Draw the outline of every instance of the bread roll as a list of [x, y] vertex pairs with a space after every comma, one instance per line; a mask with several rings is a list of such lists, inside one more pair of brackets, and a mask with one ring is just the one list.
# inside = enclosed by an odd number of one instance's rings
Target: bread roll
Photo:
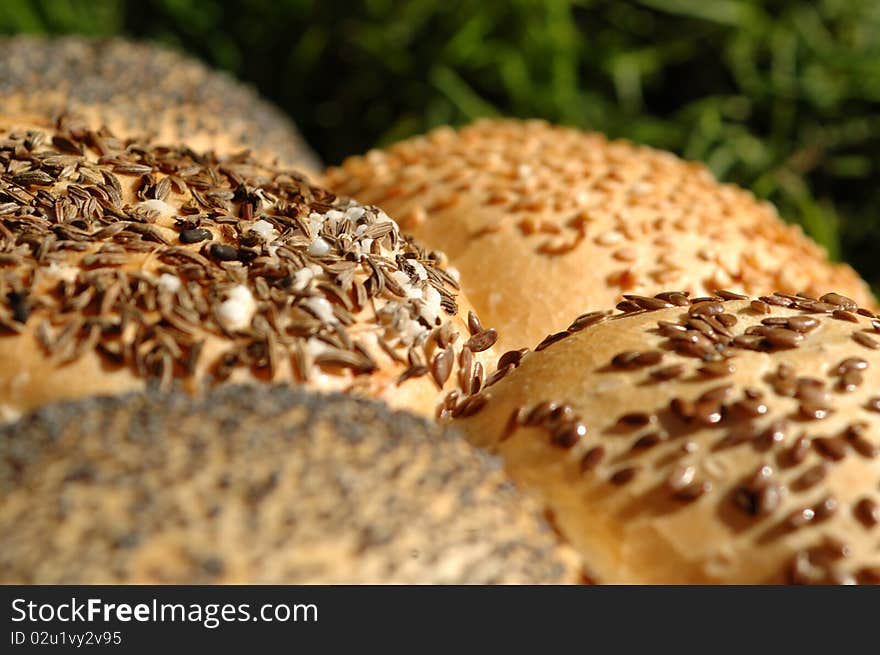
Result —
[[703, 165], [681, 160], [669, 153], [537, 121], [484, 120], [457, 131], [445, 127], [362, 157], [353, 157], [325, 174], [330, 189], [382, 207], [401, 221], [401, 226], [431, 247], [443, 250], [461, 272], [463, 287], [482, 317], [500, 330], [502, 350], [533, 345], [548, 333], [562, 329], [570, 318], [587, 310], [614, 306], [624, 293], [654, 293], [665, 288], [679, 288], [701, 294], [728, 287], [759, 294], [771, 291], [819, 293], [833, 287], [867, 305], [872, 302], [867, 286], [848, 266], [828, 264], [824, 251], [803, 235], [799, 227], [784, 225], [771, 205], [732, 185], [720, 185]]
[[479, 363], [490, 359], [495, 333], [472, 316], [468, 330], [466, 300], [456, 300], [456, 282], [443, 268], [440, 254], [429, 253], [400, 233], [397, 224], [381, 211], [332, 196], [295, 173], [262, 165], [244, 156], [199, 155], [186, 148], [122, 141], [105, 132], [61, 132], [28, 128], [0, 117], [0, 413], [7, 418], [53, 400], [142, 389], [151, 380], [169, 389], [176, 380], [191, 392], [221, 381], [294, 381], [323, 390], [346, 390], [377, 397], [424, 414], [433, 414], [442, 389], [472, 390]]
[[183, 142], [198, 151], [213, 150], [219, 154], [228, 154], [249, 147], [259, 159], [319, 172], [320, 163], [287, 117], [252, 90], [221, 72], [211, 70], [198, 61], [158, 45], [132, 42], [121, 39], [90, 40], [79, 37], [14, 36], [0, 39], [0, 95], [4, 112], [30, 114], [53, 120], [62, 114], [68, 127], [107, 127], [121, 137], [152, 138], [157, 142], [177, 144]]
[[343, 583], [541, 583], [570, 581], [573, 568], [554, 538], [493, 461], [467, 445], [459, 435], [402, 412], [392, 412], [379, 403], [338, 395], [322, 396], [284, 387], [224, 387], [196, 401], [184, 395], [133, 395], [52, 405], [0, 431], [0, 583], [338, 584]]
[[880, 326], [880, 320], [842, 296], [833, 293], [816, 300], [778, 294], [755, 299], [736, 299], [738, 295], [719, 291], [717, 299], [688, 301], [681, 293], [638, 300], [647, 309], [608, 317], [600, 312], [579, 318], [569, 331], [552, 336], [534, 353], [504, 355], [501, 379], [455, 407], [456, 423], [475, 443], [501, 453], [511, 476], [551, 510], [558, 529], [580, 553], [591, 576], [600, 583], [733, 584], [772, 583], [880, 583]]

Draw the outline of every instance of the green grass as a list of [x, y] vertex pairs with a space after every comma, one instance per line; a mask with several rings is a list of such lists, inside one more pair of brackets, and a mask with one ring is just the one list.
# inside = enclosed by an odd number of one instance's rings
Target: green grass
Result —
[[851, 261], [876, 287], [880, 286], [880, 259], [872, 252], [880, 243], [880, 196], [877, 157], [880, 134], [880, 0], [753, 1], [741, 0], [482, 0], [142, 0], [134, 3], [117, 0], [6, 0], [0, 4], [0, 31], [122, 33], [172, 43], [255, 84], [294, 117], [312, 144], [329, 162], [446, 123], [462, 123], [486, 115], [538, 116], [670, 149], [688, 158], [704, 160], [720, 178], [740, 183], [776, 203], [788, 220], [797, 221], [833, 255]]

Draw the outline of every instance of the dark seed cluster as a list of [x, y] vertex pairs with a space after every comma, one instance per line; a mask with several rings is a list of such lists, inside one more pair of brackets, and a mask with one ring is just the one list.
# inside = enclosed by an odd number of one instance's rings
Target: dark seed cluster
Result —
[[[244, 155], [222, 158], [197, 154], [184, 147], [172, 148], [122, 140], [105, 131], [22, 130], [0, 135], [0, 329], [7, 338], [32, 327], [43, 350], [55, 363], [70, 362], [93, 350], [112, 365], [126, 366], [137, 375], [167, 384], [206, 370], [214, 380], [226, 380], [236, 368], [265, 371], [273, 378], [283, 362], [298, 380], [311, 380], [316, 372], [364, 375], [379, 369], [378, 358], [387, 356], [404, 369], [399, 381], [430, 374], [439, 386], [449, 378], [456, 352], [486, 350], [498, 336], [493, 329], [481, 329], [463, 348], [449, 315], [456, 315], [456, 282], [441, 266], [441, 256], [419, 248], [380, 210], [335, 197], [293, 173], [261, 167]], [[226, 343], [220, 354], [203, 362], [203, 345], [210, 336]], [[463, 390], [469, 394], [475, 387], [470, 379]]]
[[[664, 310], [664, 319], [647, 331], [643, 346], [614, 353], [596, 373], [627, 373], [638, 384], [658, 385], [675, 379], [681, 392], [658, 407], [636, 407], [606, 419], [588, 416], [585, 422], [574, 405], [554, 398], [513, 409], [500, 440], [510, 439], [522, 425], [543, 427], [550, 443], [572, 451], [582, 474], [598, 475], [612, 486], [626, 486], [657, 465], [668, 471], [660, 492], [668, 499], [689, 503], [710, 495], [735, 524], [760, 524], [760, 539], [769, 540], [799, 530], [817, 530], [844, 511], [867, 532], [880, 523], [880, 481], [848, 507], [826, 484], [837, 467], [852, 458], [871, 460], [880, 456], [880, 442], [867, 417], [880, 411], [880, 396], [872, 396], [854, 411], [848, 404], [845, 422], [829, 421], [847, 395], [866, 391], [866, 374], [880, 363], [869, 351], [822, 363], [812, 370], [800, 370], [786, 360], [787, 354], [821, 337], [827, 320], [852, 324], [852, 335], [867, 335], [876, 330], [877, 316], [843, 295], [831, 293], [818, 297], [777, 293], [743, 304], [748, 298], [729, 291], [717, 291], [710, 297], [691, 298], [687, 292], [668, 292], [651, 297], [627, 296], [618, 314], [588, 313], [590, 325], [605, 321], [616, 325], [622, 317]], [[869, 569], [848, 570], [845, 559], [831, 567], [814, 551], [804, 552], [786, 573], [790, 581], [828, 581], [836, 576], [862, 582], [870, 579]], [[715, 467], [714, 452], [750, 448], [758, 466], [743, 478], [725, 483]], [[739, 359], [751, 351], [775, 363], [749, 386], [734, 381]], [[525, 352], [512, 350], [499, 360], [499, 371], [519, 366]], [[574, 331], [550, 335], [538, 348], [551, 350]], [[686, 394], [687, 383], [700, 384], [698, 393]], [[487, 406], [489, 399], [484, 393], [475, 412]], [[795, 408], [779, 411], [780, 399]], [[670, 309], [682, 309], [677, 318], [670, 318]], [[552, 417], [546, 424], [534, 418]]]

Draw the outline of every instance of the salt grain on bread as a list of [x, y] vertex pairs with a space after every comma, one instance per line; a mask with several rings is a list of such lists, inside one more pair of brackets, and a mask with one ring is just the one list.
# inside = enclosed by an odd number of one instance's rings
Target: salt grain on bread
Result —
[[177, 383], [192, 391], [224, 381], [293, 381], [324, 390], [345, 390], [380, 398], [423, 414], [433, 414], [443, 391], [473, 392], [482, 384], [482, 366], [492, 359], [493, 330], [481, 327], [482, 335], [473, 335], [466, 322], [469, 309], [437, 253], [429, 253], [401, 233], [394, 221], [378, 209], [340, 199], [291, 172], [263, 165], [245, 156], [200, 156], [188, 148], [119, 140], [107, 131], [59, 131], [32, 127], [0, 115], [0, 419], [58, 399], [142, 389], [151, 382], [168, 389]]
[[45, 408], [0, 433], [0, 583], [342, 584], [373, 583], [549, 583], [571, 581], [574, 569], [551, 533], [492, 460], [476, 451], [456, 434], [403, 412], [393, 412], [380, 403], [339, 395], [324, 396], [282, 387], [223, 387], [198, 400], [182, 395], [154, 394], [84, 400]]
[[644, 294], [677, 287], [699, 295], [717, 288], [736, 288], [757, 294], [773, 291], [818, 293], [833, 287], [865, 304], [873, 303], [867, 285], [847, 266], [828, 263], [825, 252], [804, 236], [799, 227], [784, 224], [771, 205], [734, 186], [718, 183], [703, 165], [681, 160], [669, 153], [539, 121], [484, 120], [457, 131], [445, 127], [348, 161], [326, 172], [326, 183], [333, 190], [382, 207], [401, 221], [401, 226], [431, 247], [443, 250], [460, 271], [463, 287], [483, 319], [499, 329], [504, 350], [533, 345], [548, 333], [561, 329], [572, 317], [587, 310], [614, 306], [624, 294]]
[[779, 293], [752, 299], [725, 291], [700, 299], [672, 292], [657, 294], [658, 306], [612, 315], [595, 313], [535, 352], [505, 356], [504, 375], [477, 395], [456, 405], [457, 424], [474, 443], [500, 453], [512, 478], [547, 506], [559, 530], [579, 552], [592, 577], [605, 583], [880, 583], [880, 319], [836, 292], [813, 299]]
[[5, 113], [22, 113], [52, 121], [61, 116], [68, 126], [107, 127], [119, 136], [152, 139], [157, 142], [174, 144], [185, 143], [198, 151], [214, 150], [220, 155], [248, 148], [261, 160], [313, 171], [320, 170], [318, 160], [286, 116], [252, 90], [221, 72], [210, 69], [196, 60], [158, 45], [117, 39], [93, 40], [71, 36], [49, 38], [29, 35], [0, 37], [0, 95]]

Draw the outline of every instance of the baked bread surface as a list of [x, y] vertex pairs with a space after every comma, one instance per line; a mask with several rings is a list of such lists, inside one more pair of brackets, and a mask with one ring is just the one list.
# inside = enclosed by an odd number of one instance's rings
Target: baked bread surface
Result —
[[501, 455], [512, 477], [550, 510], [560, 533], [578, 550], [590, 575], [599, 583], [734, 584], [773, 583], [878, 583], [880, 573], [880, 320], [838, 293], [811, 299], [776, 294], [752, 299], [722, 291], [716, 298], [698, 299], [675, 293], [633, 298], [646, 309], [614, 315], [599, 312], [578, 318], [569, 330], [549, 337], [534, 352], [502, 355], [503, 373], [493, 372], [485, 389], [451, 409], [454, 422], [475, 443]]

